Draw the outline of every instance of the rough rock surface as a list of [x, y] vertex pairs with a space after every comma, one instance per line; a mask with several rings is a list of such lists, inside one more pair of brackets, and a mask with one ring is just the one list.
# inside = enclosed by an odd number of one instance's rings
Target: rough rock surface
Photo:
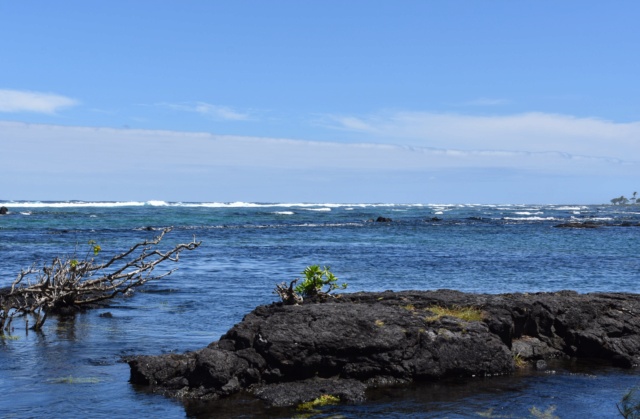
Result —
[[[285, 406], [313, 400], [323, 394], [331, 394], [349, 402], [363, 401], [368, 387], [455, 377], [467, 377], [514, 372], [516, 360], [542, 366], [551, 358], [597, 358], [625, 368], [636, 367], [640, 362], [640, 295], [619, 293], [581, 294], [570, 291], [550, 293], [489, 295], [441, 290], [343, 294], [337, 298], [295, 306], [276, 303], [256, 308], [216, 342], [201, 350], [180, 355], [138, 356], [129, 360], [132, 383], [150, 386], [151, 390], [175, 397], [212, 400], [245, 390], [272, 406]], [[482, 311], [482, 320], [468, 321], [452, 316], [435, 317], [433, 307], [472, 307]]]

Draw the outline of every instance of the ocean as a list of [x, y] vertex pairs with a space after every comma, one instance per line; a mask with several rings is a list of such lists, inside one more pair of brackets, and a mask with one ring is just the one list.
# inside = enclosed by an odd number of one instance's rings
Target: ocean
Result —
[[[51, 261], [55, 256], [86, 256], [91, 239], [103, 249], [97, 258], [106, 258], [155, 235], [164, 227], [174, 227], [159, 246], [164, 250], [195, 239], [203, 243], [197, 250], [182, 253], [177, 264], [160, 265], [158, 271], [178, 268], [172, 275], [148, 284], [131, 295], [113, 300], [108, 306], [82, 312], [73, 317], [49, 317], [41, 333], [25, 330], [23, 319], [14, 320], [12, 332], [0, 338], [0, 416], [11, 418], [46, 417], [166, 417], [294, 417], [294, 410], [266, 410], [243, 397], [214, 405], [187, 404], [149, 393], [128, 383], [129, 369], [122, 357], [138, 354], [156, 354], [197, 350], [217, 339], [256, 306], [276, 301], [275, 284], [299, 277], [306, 265], [326, 265], [352, 291], [454, 289], [467, 292], [501, 293], [573, 290], [583, 293], [609, 291], [640, 293], [640, 206], [582, 205], [504, 205], [233, 203], [111, 202], [0, 202], [10, 213], [0, 217], [0, 287], [10, 286], [21, 269]], [[616, 405], [627, 389], [640, 384], [640, 374], [603, 365], [577, 363], [542, 373], [433, 383], [375, 391], [364, 404], [328, 406], [313, 417], [442, 418], [494, 417], [525, 418], [543, 414], [560, 417], [618, 417]], [[557, 228], [570, 222], [593, 222], [600, 228]], [[378, 217], [390, 218], [392, 222], [375, 222]]]

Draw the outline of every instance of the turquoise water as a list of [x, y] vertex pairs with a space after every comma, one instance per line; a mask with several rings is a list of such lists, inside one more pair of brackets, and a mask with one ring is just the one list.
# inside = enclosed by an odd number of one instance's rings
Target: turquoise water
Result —
[[[348, 291], [426, 289], [446, 288], [487, 293], [574, 290], [581, 292], [613, 291], [640, 292], [637, 279], [640, 268], [640, 226], [624, 226], [640, 223], [640, 207], [561, 205], [395, 205], [163, 203], [39, 203], [5, 202], [11, 213], [0, 217], [0, 287], [9, 285], [21, 269], [62, 255], [85, 254], [90, 239], [100, 243], [105, 258], [155, 234], [154, 229], [175, 226], [160, 246], [164, 248], [196, 238], [204, 243], [195, 251], [182, 254], [175, 273], [106, 307], [78, 314], [75, 318], [49, 319], [42, 333], [26, 332], [21, 320], [15, 321], [11, 338], [0, 338], [0, 411], [11, 417], [182, 417], [189, 416], [214, 417], [242, 415], [240, 406], [246, 406], [244, 415], [265, 414], [249, 402], [197, 407], [139, 391], [128, 383], [129, 366], [121, 362], [122, 356], [186, 351], [200, 348], [217, 339], [256, 305], [275, 302], [274, 284], [296, 278], [310, 264], [329, 265], [340, 280], [350, 283]], [[594, 370], [563, 370], [531, 377], [504, 377], [474, 382], [423, 386], [372, 394], [372, 401], [362, 405], [329, 407], [325, 414], [357, 417], [480, 417], [478, 413], [493, 411], [496, 416], [528, 417], [531, 406], [543, 410], [553, 407], [558, 417], [616, 417], [615, 404], [627, 388], [640, 383], [637, 373], [604, 367]], [[554, 226], [573, 221], [602, 223], [597, 229], [567, 229]], [[265, 415], [289, 417], [291, 412], [270, 411]], [[371, 222], [379, 216], [393, 218], [391, 223]], [[108, 311], [113, 317], [99, 317]]]

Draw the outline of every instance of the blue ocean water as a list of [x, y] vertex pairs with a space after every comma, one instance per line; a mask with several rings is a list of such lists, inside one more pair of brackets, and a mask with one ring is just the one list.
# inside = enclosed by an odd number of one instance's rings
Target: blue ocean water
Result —
[[[128, 383], [129, 366], [121, 362], [122, 356], [196, 350], [217, 339], [255, 306], [275, 301], [274, 284], [295, 279], [308, 264], [328, 265], [350, 291], [369, 291], [445, 288], [484, 293], [552, 291], [570, 288], [579, 292], [618, 291], [639, 293], [640, 207], [599, 205], [468, 205], [310, 204], [111, 202], [1, 202], [11, 213], [0, 217], [0, 287], [9, 286], [20, 270], [62, 255], [84, 255], [91, 239], [101, 245], [103, 259], [128, 248], [134, 243], [154, 236], [161, 227], [174, 226], [160, 247], [165, 248], [197, 238], [204, 243], [195, 251], [182, 254], [175, 273], [105, 307], [78, 314], [75, 318], [49, 318], [41, 334], [25, 330], [22, 321], [14, 321], [15, 331], [0, 339], [0, 411], [7, 417], [196, 417], [253, 416], [290, 417], [292, 412], [261, 411], [248, 401], [235, 400], [217, 407], [190, 406], [136, 389]], [[527, 377], [501, 377], [462, 383], [439, 383], [409, 388], [391, 389], [372, 394], [372, 401], [360, 405], [328, 407], [321, 415], [347, 417], [531, 417], [530, 409], [553, 409], [558, 417], [617, 417], [616, 405], [625, 390], [640, 383], [638, 373], [605, 367], [582, 369], [578, 367]], [[555, 228], [560, 223], [589, 221], [602, 225], [598, 229]], [[387, 223], [373, 221], [380, 216], [394, 220]], [[108, 311], [113, 317], [99, 316]]]

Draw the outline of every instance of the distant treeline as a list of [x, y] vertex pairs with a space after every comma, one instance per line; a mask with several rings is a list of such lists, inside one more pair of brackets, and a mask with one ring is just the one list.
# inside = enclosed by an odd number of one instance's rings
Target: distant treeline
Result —
[[619, 197], [611, 199], [610, 202], [614, 205], [640, 205], [640, 198], [637, 198], [637, 192], [633, 192], [632, 197], [630, 198], [626, 198], [623, 194]]

